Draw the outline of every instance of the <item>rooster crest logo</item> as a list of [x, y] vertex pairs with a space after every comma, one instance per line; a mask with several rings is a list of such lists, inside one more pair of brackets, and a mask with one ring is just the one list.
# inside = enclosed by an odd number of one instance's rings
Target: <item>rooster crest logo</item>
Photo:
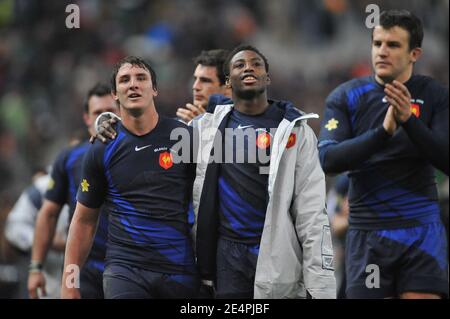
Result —
[[167, 170], [173, 166], [173, 160], [172, 156], [170, 152], [164, 152], [160, 154], [159, 159], [159, 164], [163, 169]]
[[257, 138], [257, 147], [260, 149], [267, 149], [270, 145], [270, 134], [266, 132], [266, 133], [259, 134]]

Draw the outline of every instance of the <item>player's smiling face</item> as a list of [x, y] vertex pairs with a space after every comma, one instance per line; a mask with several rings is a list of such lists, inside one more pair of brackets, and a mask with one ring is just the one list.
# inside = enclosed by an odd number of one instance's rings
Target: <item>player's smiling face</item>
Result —
[[124, 63], [118, 71], [116, 78], [116, 91], [113, 95], [114, 99], [119, 101], [121, 106], [127, 109], [141, 109], [147, 107], [153, 103], [153, 98], [157, 95], [157, 91], [153, 88], [151, 76], [150, 72], [146, 69], [139, 66], [128, 63]]
[[270, 82], [269, 76], [266, 70], [265, 63], [262, 57], [254, 51], [248, 50], [243, 50], [234, 55], [229, 64], [230, 72], [229, 80], [233, 91], [236, 96], [244, 99], [248, 98], [250, 99], [257, 95], [262, 93], [266, 90], [267, 86]]
[[395, 26], [389, 29], [385, 29], [381, 26], [377, 26], [373, 31], [372, 46], [372, 62], [377, 80], [381, 83], [388, 83], [397, 80], [401, 82], [407, 81], [412, 74], [413, 66], [416, 61], [420, 57], [421, 49], [417, 48], [410, 50], [409, 45], [409, 35], [408, 31], [402, 28]]

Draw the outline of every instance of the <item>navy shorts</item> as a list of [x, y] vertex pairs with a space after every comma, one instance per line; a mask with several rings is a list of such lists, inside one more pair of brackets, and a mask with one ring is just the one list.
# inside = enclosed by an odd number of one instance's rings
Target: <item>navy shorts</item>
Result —
[[107, 265], [103, 277], [103, 286], [106, 299], [176, 299], [197, 298], [199, 287], [199, 280], [198, 275], [182, 274], [167, 274], [148, 270], [120, 263], [112, 263]]
[[351, 229], [347, 232], [345, 258], [347, 282], [347, 288], [346, 292], [348, 298], [387, 298], [398, 297], [405, 292], [415, 292], [439, 294], [444, 297], [448, 297], [448, 254], [445, 230], [441, 223], [431, 223], [415, 227], [398, 229], [365, 231], [361, 230]]
[[218, 242], [217, 257], [217, 277], [216, 298], [239, 299], [253, 299], [254, 295], [254, 286], [256, 267], [259, 249], [259, 245], [249, 245], [230, 241], [220, 238]]
[[88, 260], [84, 267], [81, 269], [80, 276], [80, 293], [82, 299], [104, 299], [103, 288], [103, 278], [104, 262], [100, 261]]

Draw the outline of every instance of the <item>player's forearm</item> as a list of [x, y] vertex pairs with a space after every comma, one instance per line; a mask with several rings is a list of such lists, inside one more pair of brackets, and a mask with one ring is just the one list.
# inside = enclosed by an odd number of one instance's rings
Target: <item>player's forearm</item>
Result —
[[[425, 124], [414, 116], [411, 116], [409, 120], [402, 125], [411, 140], [418, 149], [422, 155], [430, 161], [432, 165], [443, 172], [447, 175], [449, 174], [449, 170], [448, 166], [449, 160], [449, 145], [448, 128], [444, 128], [448, 123], [443, 125], [442, 129], [436, 129], [435, 132], [431, 131]], [[448, 121], [448, 112], [442, 115], [444, 121]]]
[[44, 263], [49, 249], [52, 243], [56, 228], [58, 214], [45, 210], [39, 212], [37, 217], [33, 243], [32, 254], [31, 260], [35, 262]]
[[51, 249], [52, 247], [52, 250], [60, 252], [64, 252], [65, 250], [66, 240], [65, 235], [57, 231], [53, 239]]
[[75, 214], [71, 223], [69, 230], [66, 246], [65, 258], [65, 262], [64, 269], [66, 269], [66, 266], [72, 264], [79, 266], [81, 268], [84, 264], [86, 260], [92, 245], [96, 230], [97, 224], [97, 220], [92, 218], [88, 218]]
[[383, 147], [390, 136], [384, 129], [383, 127], [381, 127], [369, 131], [362, 135], [352, 139], [347, 140], [337, 144], [330, 144], [319, 148], [320, 161], [323, 169], [326, 174], [336, 174], [355, 169], [360, 166], [374, 154]]
[[[61, 282], [61, 298], [80, 298], [80, 294], [79, 290], [80, 286], [80, 273], [81, 269], [84, 264], [90, 250], [93, 240], [97, 224], [97, 220], [95, 220], [90, 216], [81, 214], [76, 210], [70, 226], [67, 241], [64, 264], [62, 281]], [[98, 215], [94, 214], [98, 219]]]

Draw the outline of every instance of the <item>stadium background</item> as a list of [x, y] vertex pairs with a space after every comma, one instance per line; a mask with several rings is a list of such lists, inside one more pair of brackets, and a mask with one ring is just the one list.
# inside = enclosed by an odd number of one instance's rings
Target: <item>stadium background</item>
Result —
[[[307, 112], [323, 113], [325, 97], [339, 84], [353, 77], [370, 74], [370, 30], [365, 27], [366, 5], [374, 3], [382, 9], [401, 8], [411, 10], [423, 20], [425, 28], [424, 56], [416, 67], [416, 72], [435, 77], [447, 86], [449, 81], [449, 0], [443, 0], [316, 0], [240, 0], [215, 1], [187, 0], [71, 0], [0, 0], [0, 263], [8, 263], [11, 258], [8, 244], [4, 241], [2, 227], [8, 212], [36, 169], [49, 165], [59, 150], [67, 144], [70, 137], [84, 130], [81, 114], [85, 95], [88, 88], [99, 81], [108, 81], [113, 64], [123, 56], [131, 54], [144, 57], [152, 63], [158, 75], [159, 95], [156, 102], [158, 110], [165, 115], [174, 116], [176, 109], [191, 100], [192, 73], [194, 68], [192, 59], [204, 49], [225, 48], [230, 49], [240, 43], [250, 43], [259, 48], [269, 59], [272, 82], [268, 96], [277, 99], [290, 100]], [[81, 22], [80, 29], [66, 29], [66, 6], [72, 3], [79, 5]], [[441, 197], [448, 217], [448, 179], [440, 175]], [[311, 121], [314, 130], [318, 133], [320, 121]]]

